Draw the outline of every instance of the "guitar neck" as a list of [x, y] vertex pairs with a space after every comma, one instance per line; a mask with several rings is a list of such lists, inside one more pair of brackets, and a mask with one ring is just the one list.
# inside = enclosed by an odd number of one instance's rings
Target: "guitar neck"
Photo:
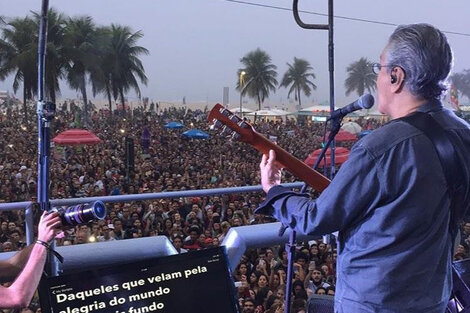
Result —
[[274, 143], [260, 134], [248, 123], [225, 108], [220, 104], [216, 104], [209, 113], [208, 120], [213, 123], [216, 128], [222, 128], [222, 134], [226, 136], [230, 134], [234, 140], [239, 140], [249, 144], [262, 153], [268, 155], [270, 150], [274, 150], [276, 154], [276, 159], [282, 166], [286, 168], [299, 179], [305, 182], [317, 191], [321, 192], [329, 185], [330, 180]]
[[280, 147], [257, 132], [253, 130], [253, 140], [249, 143], [261, 153], [268, 155], [270, 150], [274, 150], [276, 154], [276, 161], [289, 170], [295, 176], [306, 183], [317, 191], [321, 192], [329, 185], [330, 181], [329, 179], [300, 160], [295, 157], [285, 150]]

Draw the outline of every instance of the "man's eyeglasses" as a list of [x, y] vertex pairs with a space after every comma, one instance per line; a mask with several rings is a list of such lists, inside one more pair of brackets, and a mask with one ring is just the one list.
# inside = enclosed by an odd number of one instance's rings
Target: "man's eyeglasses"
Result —
[[372, 69], [373, 72], [378, 75], [382, 67], [393, 67], [397, 65], [382, 65], [379, 63], [374, 63], [371, 65]]

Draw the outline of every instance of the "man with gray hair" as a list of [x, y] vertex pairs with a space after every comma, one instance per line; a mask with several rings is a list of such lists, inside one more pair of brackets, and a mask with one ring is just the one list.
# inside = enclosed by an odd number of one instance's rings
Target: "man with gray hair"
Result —
[[[321, 235], [339, 231], [338, 240], [337, 286], [335, 298], [335, 312], [414, 312], [443, 313], [450, 298], [452, 283], [451, 273], [452, 249], [458, 223], [470, 206], [470, 126], [443, 106], [440, 100], [447, 88], [446, 82], [452, 66], [452, 52], [444, 34], [432, 26], [425, 24], [414, 24], [398, 27], [391, 36], [380, 57], [380, 63], [373, 65], [377, 75], [378, 109], [393, 120], [359, 141], [352, 149], [348, 160], [341, 168], [327, 189], [314, 201], [308, 195], [295, 193], [280, 185], [281, 170], [273, 150], [263, 157], [260, 165], [262, 186], [267, 195], [257, 212], [273, 216], [302, 234]], [[433, 120], [432, 134], [416, 120]], [[448, 163], [456, 175], [452, 180], [448, 180]], [[436, 144], [436, 132], [444, 145], [449, 151]]]

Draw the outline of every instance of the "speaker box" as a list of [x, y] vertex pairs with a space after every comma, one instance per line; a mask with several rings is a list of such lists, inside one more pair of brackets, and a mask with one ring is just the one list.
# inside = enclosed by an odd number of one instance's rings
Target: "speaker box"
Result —
[[130, 170], [134, 171], [134, 140], [131, 138], [126, 138], [125, 141], [125, 161], [126, 167]]
[[307, 306], [307, 312], [310, 313], [334, 313], [334, 298], [333, 296], [325, 295], [318, 295], [314, 294], [309, 297], [309, 298]]

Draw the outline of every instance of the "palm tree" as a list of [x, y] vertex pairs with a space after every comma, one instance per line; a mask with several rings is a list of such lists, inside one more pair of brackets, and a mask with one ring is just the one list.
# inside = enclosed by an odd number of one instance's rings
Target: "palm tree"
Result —
[[455, 87], [462, 95], [468, 97], [466, 98], [470, 99], [470, 70], [468, 69], [462, 72], [456, 73], [451, 76], [451, 79], [452, 83]]
[[99, 93], [103, 93], [108, 97], [109, 109], [111, 115], [112, 113], [112, 99], [113, 93], [112, 91], [111, 80], [113, 68], [113, 63], [106, 57], [112, 53], [110, 53], [111, 41], [111, 27], [97, 27], [95, 31], [96, 41], [95, 47], [97, 51], [97, 62], [99, 70], [90, 73], [90, 79], [92, 83], [92, 91], [94, 96]]
[[125, 100], [124, 94], [133, 88], [139, 97], [141, 96], [140, 89], [137, 81], [137, 77], [145, 86], [148, 80], [145, 74], [145, 71], [141, 61], [138, 57], [142, 54], [148, 55], [149, 51], [144, 47], [136, 45], [137, 41], [144, 36], [141, 30], [133, 33], [129, 27], [112, 24], [110, 28], [110, 38], [109, 45], [106, 50], [106, 54], [103, 59], [104, 63], [105, 79], [104, 86], [111, 89], [115, 100], [119, 97], [124, 108]]
[[[64, 50], [64, 35], [65, 31], [64, 28], [66, 19], [63, 14], [59, 13], [52, 8], [48, 10], [48, 28], [47, 33], [46, 56], [45, 79], [45, 94], [52, 102], [56, 103], [56, 94], [60, 94], [59, 80], [65, 77], [65, 70], [67, 63], [67, 61]], [[41, 17], [40, 13], [33, 12], [38, 30], [39, 28]]]
[[[269, 96], [270, 91], [275, 91], [278, 84], [276, 79], [277, 75], [276, 71], [277, 67], [271, 63], [271, 57], [265, 52], [258, 48], [257, 49], [246, 54], [240, 61], [244, 66], [244, 69], [239, 69], [237, 75], [237, 90], [241, 92], [242, 95], [248, 94], [251, 98], [257, 99], [259, 111], [261, 108], [261, 104], [264, 102], [265, 98]], [[245, 77], [244, 82], [240, 82], [239, 78], [242, 72], [245, 72]]]
[[81, 92], [84, 105], [84, 122], [87, 126], [88, 118], [88, 101], [86, 88], [87, 78], [100, 70], [98, 60], [97, 39], [96, 28], [90, 16], [74, 18], [67, 19], [64, 38], [64, 51], [68, 61], [66, 65], [66, 71], [67, 81], [71, 88]]
[[377, 75], [373, 72], [372, 67], [373, 63], [369, 61], [365, 58], [361, 58], [360, 60], [352, 63], [347, 67], [348, 76], [345, 81], [346, 95], [347, 97], [353, 91], [357, 92], [359, 96], [362, 96], [366, 90], [370, 93], [376, 89], [376, 79]]
[[2, 39], [0, 39], [0, 80], [5, 80], [9, 74], [14, 73], [13, 89], [15, 93], [19, 88], [21, 81], [23, 84], [23, 99], [24, 121], [28, 122], [27, 107], [27, 101], [33, 98], [37, 90], [37, 36], [37, 28], [34, 21], [30, 17], [12, 19], [2, 30]]
[[289, 97], [293, 91], [296, 99], [294, 100], [298, 100], [298, 109], [301, 109], [301, 90], [307, 97], [311, 95], [311, 90], [315, 90], [317, 87], [310, 79], [315, 79], [315, 74], [309, 71], [313, 70], [308, 61], [303, 59], [299, 59], [294, 57], [294, 61], [292, 65], [287, 62], [288, 69], [284, 75], [280, 86], [288, 88], [290, 84], [290, 88], [288, 92]]

